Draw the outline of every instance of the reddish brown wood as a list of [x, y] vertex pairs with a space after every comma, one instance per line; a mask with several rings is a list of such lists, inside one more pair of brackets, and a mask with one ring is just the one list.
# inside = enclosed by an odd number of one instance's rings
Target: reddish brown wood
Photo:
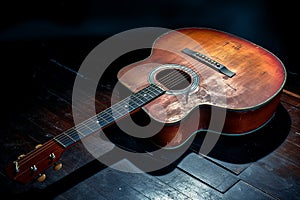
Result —
[[281, 96], [281, 101], [289, 104], [295, 107], [300, 108], [300, 95], [298, 95], [294, 93], [287, 90], [283, 90], [283, 92]]
[[[160, 144], [174, 147], [181, 144], [197, 130], [208, 129], [211, 116], [210, 107], [226, 109], [226, 117], [224, 127], [221, 133], [234, 134], [242, 134], [250, 132], [264, 125], [274, 114], [280, 100], [280, 95], [286, 80], [286, 74], [285, 69], [282, 63], [275, 55], [263, 48], [246, 40], [230, 34], [210, 29], [187, 28], [169, 32], [157, 39], [153, 46], [153, 50], [150, 56], [142, 61], [134, 63], [126, 67], [119, 71], [118, 77], [121, 82], [132, 91], [137, 91], [149, 84], [149, 75], [153, 69], [160, 65], [172, 63], [182, 65], [192, 69], [200, 76], [200, 82], [197, 89], [189, 94], [189, 100], [187, 104], [185, 102], [185, 94], [174, 95], [170, 94], [163, 95], [143, 107], [146, 112], [154, 119], [166, 125], [160, 133], [155, 136], [156, 142]], [[181, 52], [184, 48], [188, 48], [206, 55], [219, 62], [237, 74], [234, 77], [230, 78], [187, 56]], [[197, 112], [200, 112], [199, 122], [194, 121]], [[182, 122], [185, 124], [179, 130], [179, 125], [173, 125]]]
[[[206, 87], [216, 92], [221, 92], [218, 95], [226, 94], [227, 101], [226, 104], [228, 108], [239, 109], [252, 108], [269, 100], [278, 93], [283, 86], [286, 76], [284, 67], [280, 60], [274, 55], [261, 47], [243, 39], [219, 31], [208, 29], [194, 29], [182, 29], [168, 33], [159, 38], [154, 44], [152, 54], [146, 59], [123, 68], [118, 75], [119, 80], [131, 90], [136, 91], [149, 84], [148, 79], [149, 74], [153, 69], [161, 64], [173, 63], [187, 66], [195, 70], [202, 79], [199, 87], [201, 89]], [[185, 47], [202, 53], [220, 62], [237, 74], [232, 78], [227, 78], [223, 75], [198, 62], [182, 53], [181, 52]], [[225, 91], [218, 90], [220, 86], [215, 84], [216, 80], [220, 80], [224, 83], [221, 89]], [[211, 103], [213, 102], [205, 101], [201, 103]], [[156, 103], [162, 100], [160, 98]]]
[[300, 147], [300, 130], [298, 130], [295, 128], [291, 127], [291, 130], [287, 138], [287, 142], [288, 141], [293, 144], [299, 147]]
[[[169, 148], [175, 148], [187, 141], [191, 137], [193, 133], [204, 131], [204, 133], [211, 123], [211, 106], [207, 105], [193, 110], [188, 116], [184, 118], [181, 122], [174, 125], [165, 125], [163, 129], [151, 139], [153, 142], [162, 147]], [[278, 96], [269, 103], [257, 109], [253, 110], [238, 111], [228, 110], [226, 112], [226, 117], [222, 131], [220, 134], [228, 134], [232, 135], [237, 134], [247, 134], [254, 130], [259, 128], [271, 118], [275, 111], [279, 102], [280, 96]]]
[[[18, 161], [19, 171], [17, 174], [16, 170], [15, 165], [13, 162], [8, 165], [6, 169], [7, 176], [16, 181], [25, 184], [34, 180], [41, 174], [43, 173], [49, 168], [55, 164], [60, 158], [62, 154], [65, 150], [66, 149], [59, 145], [53, 140], [50, 140], [44, 144], [40, 147], [30, 152], [23, 157], [14, 161]], [[35, 165], [37, 169], [34, 173], [31, 169], [31, 168], [34, 164]], [[51, 160], [50, 155], [52, 152], [55, 156], [54, 160], [53, 158]]]

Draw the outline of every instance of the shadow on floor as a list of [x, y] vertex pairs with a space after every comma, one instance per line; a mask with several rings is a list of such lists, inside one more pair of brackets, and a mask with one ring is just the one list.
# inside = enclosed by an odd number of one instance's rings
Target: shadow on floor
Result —
[[[268, 124], [260, 129], [250, 134], [236, 137], [228, 136], [221, 136], [212, 150], [207, 156], [226, 162], [238, 164], [242, 164], [254, 162], [268, 155], [281, 145], [285, 140], [290, 130], [291, 120], [289, 115], [285, 108], [280, 104], [276, 113]], [[107, 168], [108, 165], [99, 162], [99, 159], [95, 159], [76, 170], [54, 183], [43, 189], [31, 189], [23, 193], [13, 194], [15, 195], [8, 194], [11, 199], [23, 199], [29, 198], [33, 199], [43, 197], [43, 199], [52, 199], [92, 176]], [[198, 134], [195, 138], [190, 147], [180, 156], [169, 164], [160, 169], [148, 173], [152, 175], [160, 175], [169, 173], [174, 170], [179, 162], [189, 153], [198, 151], [206, 134]], [[125, 151], [139, 152], [149, 148], [150, 147], [145, 148], [145, 143], [139, 143], [140, 141], [130, 137], [126, 139], [124, 135], [116, 133], [117, 129], [116, 127], [112, 127], [108, 132], [115, 133], [115, 136], [110, 137], [111, 140], [116, 137], [114, 142], [119, 142], [118, 147], [123, 147]], [[179, 149], [175, 150], [168, 150], [163, 155], [165, 156], [164, 160], [159, 160], [168, 164], [172, 158], [166, 158], [169, 156], [174, 157], [183, 152]], [[112, 164], [119, 161], [122, 157], [116, 157], [110, 160]], [[159, 161], [155, 158], [149, 156], [149, 159], [153, 162]], [[132, 150], [124, 147], [124, 143], [130, 146]], [[111, 155], [109, 153], [103, 157]], [[183, 146], [182, 148], [187, 148]]]

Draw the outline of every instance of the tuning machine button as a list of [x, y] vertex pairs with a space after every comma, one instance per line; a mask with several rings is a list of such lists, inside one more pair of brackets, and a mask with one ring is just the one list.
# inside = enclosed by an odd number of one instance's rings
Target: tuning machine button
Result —
[[37, 180], [39, 182], [44, 182], [46, 178], [46, 174], [42, 173], [44, 174], [39, 174]]
[[30, 167], [31, 171], [36, 172], [37, 170], [37, 169], [36, 165], [34, 165]]
[[54, 160], [56, 157], [54, 153], [51, 153], [49, 156], [51, 160]]
[[14, 163], [15, 168], [15, 172], [18, 173], [19, 173], [19, 165], [17, 161], [12, 162]]
[[24, 156], [25, 158], [25, 154], [22, 154], [18, 156], [17, 159], [19, 160], [23, 158]]
[[44, 145], [41, 144], [39, 144], [35, 146], [35, 149], [37, 149], [41, 147], [42, 146]]
[[62, 163], [60, 162], [58, 163], [56, 163], [53, 168], [55, 171], [56, 169], [56, 171], [61, 169], [62, 167]]

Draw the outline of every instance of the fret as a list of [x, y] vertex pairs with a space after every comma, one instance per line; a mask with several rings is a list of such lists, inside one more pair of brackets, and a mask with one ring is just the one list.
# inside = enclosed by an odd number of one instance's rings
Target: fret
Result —
[[148, 101], [149, 95], [146, 93], [140, 92], [133, 95], [135, 96], [142, 101], [142, 105], [143, 105]]
[[144, 102], [145, 103], [146, 103], [152, 100], [165, 92], [165, 91], [161, 89], [157, 86], [153, 84], [150, 85], [142, 90], [141, 90], [135, 94], [138, 98], [143, 100]]
[[152, 94], [152, 96], [150, 92], [151, 91], [146, 91], [148, 92], [144, 91], [146, 92], [142, 93], [143, 97], [145, 100], [145, 102], [148, 102], [154, 98], [152, 97], [154, 97], [156, 96]]
[[104, 127], [112, 123], [116, 120], [121, 118], [133, 111], [139, 108], [152, 100], [166, 92], [159, 87], [151, 83], [150, 85], [143, 89], [129, 96], [123, 100], [117, 103], [94, 116], [88, 119], [74, 127], [59, 135], [53, 139], [65, 148], [71, 145], [94, 132], [99, 130]]
[[135, 104], [133, 105], [130, 100], [130, 98], [127, 98], [125, 99], [121, 102], [119, 103], [122, 104], [122, 107], [126, 112], [130, 112], [136, 109], [137, 107], [138, 109], [137, 104]]
[[108, 119], [106, 120], [101, 116], [100, 115], [104, 113], [100, 113], [96, 115], [95, 123], [97, 123], [100, 127], [101, 128], [105, 126], [110, 123], [112, 122], [108, 121]]
[[129, 112], [129, 107], [127, 102], [120, 102], [111, 107], [115, 118], [117, 117], [115, 117], [116, 112], [119, 113], [120, 116], [118, 117], [117, 118], [125, 116], [125, 115], [129, 114], [130, 110]]
[[130, 98], [129, 105], [129, 106], [133, 108], [132, 110], [134, 110], [139, 107], [141, 106], [139, 105], [134, 101], [131, 99]]
[[114, 122], [114, 118], [112, 117], [111, 110], [112, 109], [108, 108], [107, 109], [101, 112], [96, 116], [98, 116], [98, 120], [100, 123], [103, 119], [106, 123], [105, 125], [109, 124], [113, 122]]
[[154, 91], [149, 88], [146, 88], [145, 93], [143, 95], [146, 99], [147, 97], [147, 101], [151, 100], [155, 97], [157, 96], [154, 92]]
[[[118, 109], [116, 108], [115, 108], [112, 107], [108, 109], [110, 116], [115, 120], [120, 118], [120, 117], [124, 116], [124, 114], [120, 113]], [[114, 107], [117, 107], [117, 105], [114, 105]]]
[[136, 109], [137, 107], [138, 109], [137, 105], [138, 104], [136, 104], [130, 100], [130, 98], [127, 99], [129, 100], [126, 100], [129, 112], [130, 112]]
[[95, 131], [93, 131], [89, 128], [83, 123], [80, 123], [80, 124], [76, 126], [74, 131], [76, 131], [79, 135], [86, 136]]
[[93, 129], [90, 127], [89, 127], [87, 123], [81, 123], [81, 125], [85, 127], [87, 131], [88, 130], [93, 132], [95, 130]]
[[103, 111], [98, 114], [97, 115], [97, 119], [99, 123], [102, 122], [104, 122], [105, 125], [112, 122], [113, 120], [111, 117], [111, 115], [107, 113], [107, 109]]
[[131, 95], [130, 98], [131, 96], [131, 100], [130, 101], [134, 102], [137, 106], [138, 107], [144, 104], [144, 102], [135, 95]]
[[[85, 127], [86, 126], [93, 131], [97, 131], [98, 130], [102, 127], [100, 123], [95, 117], [93, 117], [89, 119], [84, 122]], [[102, 125], [104, 125], [104, 122], [101, 123], [103, 123]]]
[[54, 137], [55, 142], [56, 141], [64, 147], [66, 148], [67, 147], [75, 143], [74, 142], [70, 137], [69, 137], [63, 133], [61, 134], [56, 137]]
[[149, 88], [149, 92], [150, 91], [156, 96], [161, 94], [164, 93], [164, 90], [163, 90], [159, 87], [156, 85], [153, 84], [149, 87], [151, 87], [151, 91]]
[[70, 129], [63, 133], [69, 137], [75, 142], [79, 141], [81, 138], [84, 138], [79, 136], [81, 135], [73, 128], [71, 129]]

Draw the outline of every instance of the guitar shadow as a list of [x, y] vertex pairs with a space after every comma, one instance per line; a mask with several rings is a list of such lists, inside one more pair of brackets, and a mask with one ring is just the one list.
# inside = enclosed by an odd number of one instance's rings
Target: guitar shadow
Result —
[[[290, 117], [286, 109], [279, 103], [276, 113], [269, 123], [260, 129], [255, 131], [250, 134], [238, 136], [220, 136], [218, 141], [214, 147], [206, 156], [225, 162], [236, 164], [244, 164], [254, 162], [268, 155], [278, 148], [285, 140], [289, 134], [291, 123]], [[27, 192], [13, 195], [10, 195], [10, 199], [23, 199], [29, 198], [33, 199], [43, 197], [43, 199], [52, 199], [63, 193], [92, 176], [102, 171], [109, 166], [100, 162], [101, 159], [95, 159], [79, 168], [43, 189], [31, 189]], [[138, 152], [145, 152], [151, 150], [155, 150], [155, 147], [143, 140], [130, 137], [120, 134], [117, 127], [113, 127], [107, 130], [110, 135], [109, 139], [119, 147], [127, 151]], [[194, 139], [190, 145], [179, 158], [162, 168], [154, 171], [146, 172], [151, 175], [162, 175], [172, 172], [183, 159], [190, 153], [199, 153], [205, 134], [198, 134]], [[175, 155], [182, 150], [179, 149], [173, 150], [168, 150], [168, 155]], [[121, 158], [116, 157], [110, 163], [118, 162]], [[124, 147], [125, 144], [130, 145], [130, 149]]]
[[[221, 136], [214, 148], [206, 155], [215, 159], [234, 164], [245, 164], [257, 161], [271, 153], [275, 150], [284, 142], [288, 135], [290, 131], [291, 123], [291, 119], [289, 114], [282, 104], [279, 104], [275, 114], [268, 124], [257, 130], [251, 133], [245, 135], [237, 136]], [[199, 149], [201, 145], [203, 140], [203, 136], [198, 135], [196, 139], [194, 140], [193, 145], [195, 149]]]
[[[261, 128], [251, 133], [245, 135], [235, 136], [231, 136], [221, 135], [212, 150], [207, 154], [205, 156], [213, 159], [232, 164], [242, 165], [247, 164], [258, 161], [271, 153], [277, 149], [280, 145], [284, 143], [290, 131], [291, 123], [291, 119], [289, 114], [285, 108], [280, 103], [275, 114], [268, 124]], [[166, 167], [166, 168], [150, 173], [153, 175], [161, 175], [169, 173], [174, 170], [181, 161], [188, 155], [192, 153], [196, 153], [202, 155], [200, 151], [203, 142], [205, 137], [206, 134], [198, 134], [193, 141], [189, 149], [177, 160], [173, 164]], [[210, 134], [216, 134], [214, 133], [207, 133]]]

